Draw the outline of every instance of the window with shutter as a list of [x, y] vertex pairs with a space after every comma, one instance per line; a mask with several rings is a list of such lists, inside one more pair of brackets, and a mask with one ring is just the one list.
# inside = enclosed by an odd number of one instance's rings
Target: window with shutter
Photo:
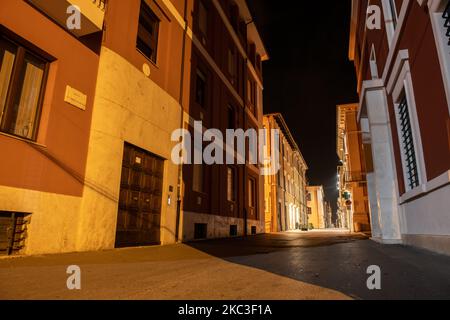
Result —
[[137, 49], [145, 56], [150, 60], [155, 63], [157, 62], [157, 48], [158, 44], [159, 24], [160, 22], [158, 18], [153, 12], [149, 6], [142, 0], [141, 3], [138, 32], [137, 39]]
[[36, 140], [38, 124], [44, 93], [48, 65], [48, 61], [42, 58], [31, 50], [22, 46], [2, 35], [0, 38], [0, 59], [1, 63], [0, 72], [0, 115], [1, 131], [12, 135], [31, 140]]

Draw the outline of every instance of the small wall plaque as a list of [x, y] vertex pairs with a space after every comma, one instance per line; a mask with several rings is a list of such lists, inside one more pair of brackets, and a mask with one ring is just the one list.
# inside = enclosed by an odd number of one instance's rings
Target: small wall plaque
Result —
[[87, 95], [86, 95], [79, 91], [69, 86], [66, 86], [66, 89], [64, 101], [82, 110], [86, 110], [87, 99]]

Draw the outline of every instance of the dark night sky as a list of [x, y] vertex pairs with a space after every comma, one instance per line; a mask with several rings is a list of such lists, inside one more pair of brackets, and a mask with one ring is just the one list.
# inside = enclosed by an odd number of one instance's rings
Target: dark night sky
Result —
[[336, 154], [336, 105], [357, 102], [355, 74], [353, 64], [348, 59], [348, 48], [351, 6], [351, 0], [327, 1], [290, 1], [283, 6], [280, 1], [268, 0], [247, 0], [257, 26], [262, 36], [271, 59], [264, 63], [265, 113], [276, 112], [282, 113], [304, 156], [309, 168], [308, 175], [311, 185], [324, 184], [327, 200], [331, 200], [336, 211], [337, 188], [336, 168], [338, 164], [338, 158]]

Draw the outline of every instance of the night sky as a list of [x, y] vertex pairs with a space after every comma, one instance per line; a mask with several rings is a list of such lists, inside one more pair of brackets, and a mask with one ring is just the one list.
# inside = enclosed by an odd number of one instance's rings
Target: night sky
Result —
[[263, 66], [265, 91], [264, 95], [265, 113], [281, 112], [285, 118], [289, 127], [301, 150], [309, 167], [308, 176], [311, 185], [324, 185], [327, 199], [332, 202], [334, 211], [336, 210], [337, 188], [337, 173], [338, 157], [336, 153], [336, 105], [357, 102], [355, 71], [352, 63], [348, 59], [348, 49], [351, 7], [351, 0], [327, 1], [299, 1], [281, 5], [284, 2], [269, 0], [248, 0], [255, 22], [267, 48], [270, 58]]

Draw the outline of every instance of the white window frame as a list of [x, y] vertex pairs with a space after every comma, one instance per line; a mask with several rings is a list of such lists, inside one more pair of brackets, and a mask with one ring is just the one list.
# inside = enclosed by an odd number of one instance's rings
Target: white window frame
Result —
[[[395, 7], [395, 2], [393, 3], [389, 0], [382, 0], [382, 2], [383, 14], [386, 28], [386, 32], [389, 46], [391, 46], [395, 33], [396, 27], [396, 23], [394, 22], [394, 18], [392, 14], [393, 10], [397, 15], [395, 18], [395, 21], [397, 21], [397, 28], [399, 19], [398, 12]], [[394, 6], [394, 8], [392, 8], [392, 3]]]
[[379, 79], [378, 67], [377, 65], [376, 54], [374, 44], [372, 44], [371, 47], [370, 57], [369, 61], [370, 65], [370, 70], [372, 78], [373, 79]]
[[445, 6], [445, 2], [448, 0], [429, 0], [428, 5], [431, 23], [438, 53], [441, 71], [443, 77], [444, 85], [447, 101], [447, 105], [450, 113], [450, 46], [447, 44], [449, 39], [445, 34], [445, 30], [443, 24], [442, 11]]
[[[401, 149], [401, 159], [406, 193], [416, 191], [422, 190], [422, 185], [427, 183], [427, 176], [424, 157], [422, 141], [420, 132], [421, 132], [417, 114], [415, 97], [409, 62], [409, 55], [408, 50], [400, 50], [387, 88], [392, 97], [395, 111], [397, 128], [398, 139]], [[409, 187], [407, 169], [403, 143], [398, 108], [404, 92], [407, 102], [416, 156], [417, 167], [419, 180], [419, 186], [413, 189]]]
[[399, 11], [396, 4], [395, 0], [389, 0], [390, 10], [391, 8], [391, 13], [394, 12], [395, 14], [395, 28], [397, 27], [398, 23], [399, 15]]

